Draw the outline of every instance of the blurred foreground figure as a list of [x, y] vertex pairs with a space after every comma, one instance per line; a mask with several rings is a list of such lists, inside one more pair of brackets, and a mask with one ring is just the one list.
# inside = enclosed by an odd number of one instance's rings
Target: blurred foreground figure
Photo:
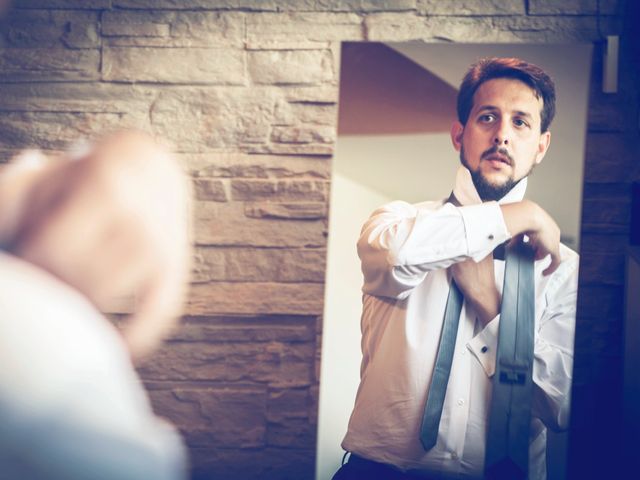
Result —
[[[131, 363], [156, 347], [178, 318], [188, 282], [190, 252], [188, 233], [188, 183], [170, 154], [142, 133], [122, 132], [105, 138], [82, 153], [50, 160], [36, 152], [26, 152], [0, 173], [0, 479], [180, 479], [186, 476], [186, 455], [181, 439], [173, 428], [153, 415], [146, 393]], [[126, 319], [121, 333], [99, 312], [117, 298], [135, 294], [135, 313]]]

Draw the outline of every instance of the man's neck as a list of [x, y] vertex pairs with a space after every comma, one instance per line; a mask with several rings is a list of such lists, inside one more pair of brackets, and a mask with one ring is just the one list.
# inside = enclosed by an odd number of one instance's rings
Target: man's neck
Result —
[[[457, 171], [456, 175], [455, 184], [452, 195], [456, 200], [458, 204], [462, 206], [482, 203], [487, 200], [481, 199], [474, 184], [469, 170], [465, 166], [460, 166]], [[512, 189], [503, 196], [497, 202], [501, 204], [517, 202], [522, 200], [526, 191], [527, 183], [527, 178], [525, 177], [518, 182]], [[450, 197], [449, 202], [453, 199]]]

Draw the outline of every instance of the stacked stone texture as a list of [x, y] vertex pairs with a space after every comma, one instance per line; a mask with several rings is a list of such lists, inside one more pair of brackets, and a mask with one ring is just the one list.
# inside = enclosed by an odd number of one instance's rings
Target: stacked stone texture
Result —
[[[523, 43], [595, 42], [605, 35], [623, 31], [622, 2], [601, 0], [599, 22], [597, 0], [452, 0], [328, 0], [322, 1], [186, 0], [20, 0], [3, 22], [0, 39], [0, 153], [3, 161], [21, 148], [36, 146], [51, 152], [64, 150], [78, 140], [106, 130], [129, 126], [142, 128], [171, 141], [193, 179], [196, 198], [194, 281], [183, 325], [157, 355], [140, 369], [157, 411], [181, 427], [190, 449], [195, 473], [202, 478], [311, 479], [314, 471], [321, 329], [331, 159], [336, 138], [340, 45], [342, 41], [391, 41]], [[580, 310], [576, 348], [576, 389], [587, 397], [575, 400], [578, 411], [614, 407], [617, 401], [598, 393], [602, 387], [620, 387], [623, 274], [623, 252], [629, 221], [629, 183], [638, 172], [637, 92], [629, 68], [622, 63], [620, 94], [602, 95], [596, 54], [592, 87], [584, 189]], [[577, 420], [576, 431], [589, 433], [591, 426]]]

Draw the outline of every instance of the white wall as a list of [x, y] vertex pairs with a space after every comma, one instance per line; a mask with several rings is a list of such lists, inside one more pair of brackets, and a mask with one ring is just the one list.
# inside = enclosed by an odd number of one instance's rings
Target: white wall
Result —
[[334, 168], [343, 175], [360, 184], [365, 185], [395, 200], [403, 200], [413, 203], [430, 199], [446, 198], [450, 193], [456, 170], [459, 164], [458, 153], [454, 150], [448, 133], [393, 135], [377, 136], [343, 136], [338, 138], [339, 146], [338, 156], [334, 160]]
[[338, 468], [343, 454], [340, 446], [353, 405], [358, 384], [361, 355], [360, 344], [360, 325], [362, 276], [356, 250], [356, 243], [362, 225], [374, 209], [393, 199], [343, 175], [338, 167], [346, 161], [340, 159], [344, 149], [340, 138], [336, 147], [332, 180], [327, 267], [327, 282], [325, 292], [321, 376], [321, 386], [319, 399], [320, 417], [318, 428], [317, 465], [316, 479], [330, 479]]

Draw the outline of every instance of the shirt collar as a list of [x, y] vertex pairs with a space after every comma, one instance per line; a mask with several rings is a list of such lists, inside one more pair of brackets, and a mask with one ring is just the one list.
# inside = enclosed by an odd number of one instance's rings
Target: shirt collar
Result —
[[[452, 193], [461, 205], [470, 205], [482, 203], [482, 202], [473, 183], [469, 170], [460, 164], [456, 174], [455, 185]], [[527, 188], [527, 179], [526, 177], [521, 180], [504, 196], [497, 201], [500, 204], [514, 203], [523, 199]]]

